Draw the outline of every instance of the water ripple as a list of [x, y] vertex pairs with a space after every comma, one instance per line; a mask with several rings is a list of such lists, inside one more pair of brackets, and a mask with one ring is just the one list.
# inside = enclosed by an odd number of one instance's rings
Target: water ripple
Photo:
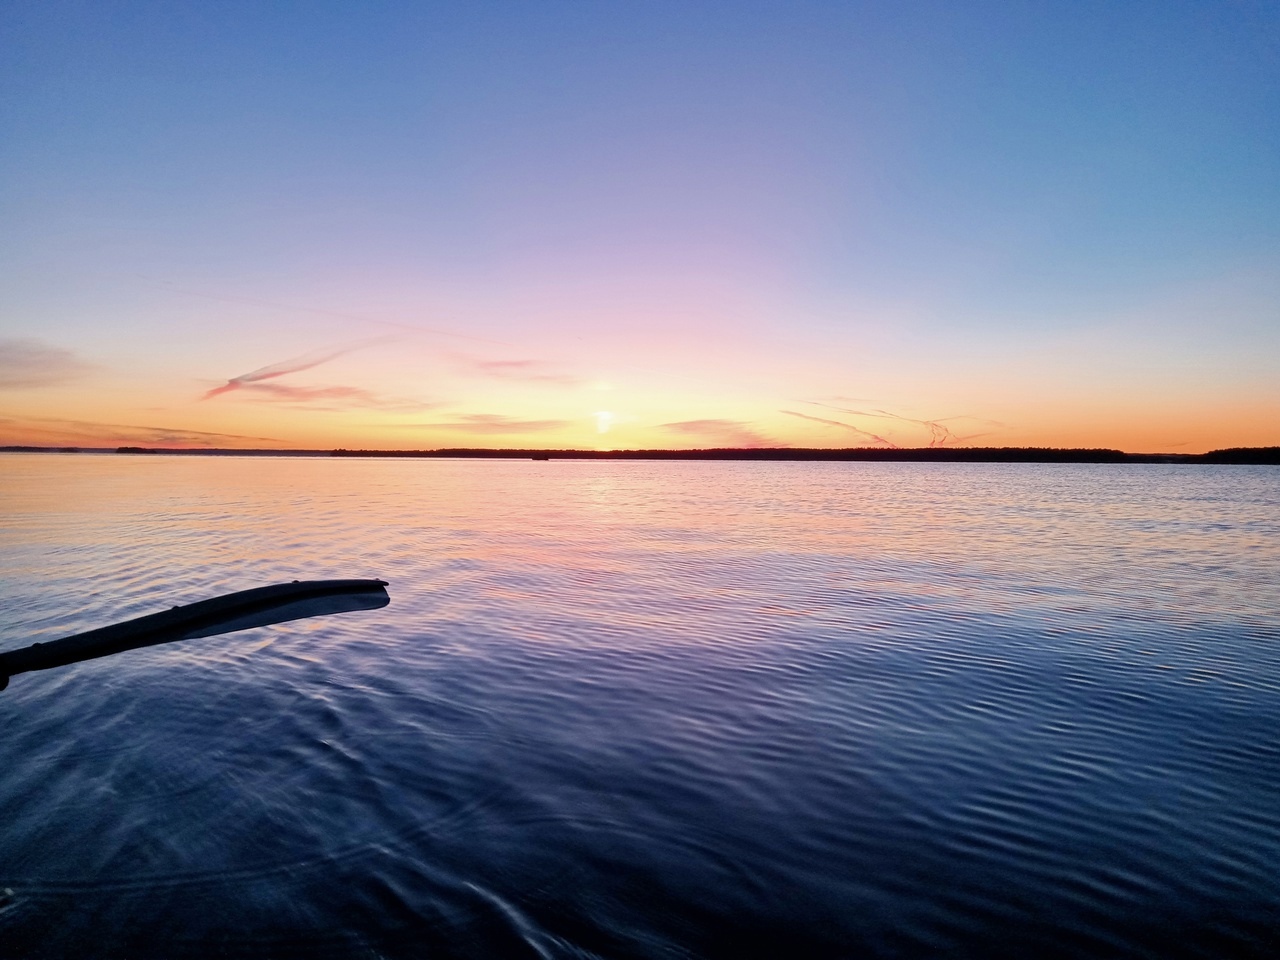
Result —
[[144, 650], [15, 679], [1, 697], [0, 805], [7, 817], [0, 861], [0, 937], [11, 956], [736, 957], [749, 953], [838, 957], [1271, 956], [1280, 951], [1280, 745], [1280, 475], [1268, 468], [1131, 466], [628, 463], [419, 462], [10, 456], [1, 460], [0, 648], [20, 646], [230, 590], [297, 578], [380, 576], [391, 581], [391, 607]]

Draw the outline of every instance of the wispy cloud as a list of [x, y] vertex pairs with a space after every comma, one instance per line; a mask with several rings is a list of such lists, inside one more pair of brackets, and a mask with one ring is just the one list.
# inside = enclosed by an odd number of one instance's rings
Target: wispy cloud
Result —
[[242, 385], [240, 389], [247, 393], [251, 398], [262, 402], [296, 404], [306, 409], [335, 411], [356, 408], [369, 408], [397, 412], [419, 412], [443, 406], [441, 402], [427, 402], [384, 396], [360, 387], [339, 385], [310, 387], [268, 382], [249, 382]]
[[711, 442], [718, 446], [746, 448], [781, 445], [752, 429], [749, 422], [721, 419], [701, 419], [660, 424], [662, 428], [670, 432]]
[[898, 445], [883, 437], [850, 424], [840, 421], [817, 417], [789, 410], [780, 410], [780, 412], [798, 418], [827, 425], [846, 429], [874, 442], [896, 449]]
[[306, 409], [334, 411], [357, 408], [367, 408], [403, 412], [420, 412], [442, 405], [410, 399], [385, 396], [364, 388], [347, 385], [310, 386], [278, 383], [280, 378], [315, 368], [347, 354], [392, 339], [383, 337], [368, 339], [323, 351], [318, 351], [263, 367], [231, 378], [224, 384], [208, 390], [200, 399], [204, 401], [232, 392], [239, 392], [246, 399], [265, 403], [293, 404]]
[[93, 368], [70, 351], [49, 345], [34, 339], [0, 338], [0, 389], [17, 389], [43, 387], [59, 384], [82, 376]]
[[571, 425], [572, 421], [566, 420], [525, 420], [494, 414], [464, 414], [452, 421], [404, 425], [425, 429], [445, 430], [483, 434], [515, 434], [554, 431]]
[[483, 359], [456, 353], [454, 358], [472, 374], [491, 378], [568, 386], [574, 386], [583, 382], [581, 378], [563, 372], [557, 369], [555, 365], [544, 361], [532, 359]]
[[108, 444], [156, 444], [182, 446], [210, 446], [227, 443], [235, 446], [238, 441], [263, 441], [271, 443], [283, 442], [276, 438], [203, 431], [180, 427], [119, 424], [104, 422], [42, 417], [11, 417], [2, 421], [11, 429], [16, 429], [21, 435], [43, 437], [48, 442], [75, 442]]
[[310, 369], [379, 341], [375, 339], [363, 341], [324, 351], [318, 351], [295, 358], [262, 367], [241, 375], [230, 378], [227, 382], [206, 392], [201, 399], [208, 400], [220, 395], [254, 384]]

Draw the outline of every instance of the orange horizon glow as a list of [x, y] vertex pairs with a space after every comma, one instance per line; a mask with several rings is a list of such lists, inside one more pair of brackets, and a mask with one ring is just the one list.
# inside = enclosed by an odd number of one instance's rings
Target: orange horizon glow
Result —
[[0, 107], [17, 147], [0, 153], [0, 445], [304, 449], [848, 447], [984, 446], [1106, 448], [1144, 454], [1280, 444], [1280, 204], [1275, 164], [1280, 137], [1265, 13], [1231, 5], [1177, 7], [1117, 3], [1095, 17], [1048, 5], [961, 4], [941, 18], [906, 4], [757, 5], [722, 16], [692, 5], [598, 4], [550, 15], [538, 5], [457, 5], [421, 18], [399, 4], [302, 11], [272, 4], [212, 19], [144, 9], [125, 17], [103, 5], [33, 6], [0, 39], [0, 69], [15, 92]]
[[665, 410], [647, 417], [622, 404], [615, 412], [598, 411], [554, 417], [540, 410], [529, 415], [433, 411], [434, 418], [394, 416], [377, 423], [376, 418], [333, 413], [316, 418], [315, 411], [278, 413], [251, 405], [216, 416], [199, 407], [164, 411], [81, 409], [71, 403], [31, 416], [0, 410], [0, 446], [112, 448], [126, 446], [183, 449], [320, 449], [427, 450], [456, 448], [597, 450], [755, 448], [808, 448], [812, 449], [982, 447], [1103, 448], [1133, 453], [1200, 453], [1223, 448], [1279, 445], [1280, 404], [1181, 411], [1176, 431], [1165, 422], [1112, 423], [1103, 428], [1075, 421], [1052, 408], [1035, 410], [1039, 428], [989, 419], [959, 417], [936, 420], [893, 413], [885, 408], [863, 411], [809, 400], [772, 411], [755, 407], [711, 410], [718, 416], [681, 416]]

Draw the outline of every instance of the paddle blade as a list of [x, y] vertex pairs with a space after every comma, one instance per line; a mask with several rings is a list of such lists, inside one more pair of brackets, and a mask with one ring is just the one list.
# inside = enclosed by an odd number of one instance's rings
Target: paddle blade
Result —
[[300, 581], [251, 589], [182, 606], [88, 632], [0, 654], [0, 690], [7, 686], [10, 675], [61, 666], [157, 644], [212, 636], [321, 615], [377, 609], [390, 603], [385, 580], [331, 580], [327, 581]]

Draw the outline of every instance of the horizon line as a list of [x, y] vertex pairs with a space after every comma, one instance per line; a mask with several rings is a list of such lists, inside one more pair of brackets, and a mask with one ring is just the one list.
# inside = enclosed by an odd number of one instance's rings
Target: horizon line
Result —
[[1111, 448], [1067, 447], [939, 447], [889, 448], [868, 446], [836, 448], [776, 447], [723, 447], [684, 449], [647, 448], [643, 449], [520, 448], [459, 447], [423, 449], [146, 447], [135, 445], [107, 447], [14, 445], [0, 445], [0, 452], [11, 453], [164, 455], [173, 456], [238, 456], [501, 459], [579, 459], [829, 461], [966, 462], [1199, 463], [1280, 464], [1280, 446], [1220, 448], [1202, 453], [1131, 453]]

